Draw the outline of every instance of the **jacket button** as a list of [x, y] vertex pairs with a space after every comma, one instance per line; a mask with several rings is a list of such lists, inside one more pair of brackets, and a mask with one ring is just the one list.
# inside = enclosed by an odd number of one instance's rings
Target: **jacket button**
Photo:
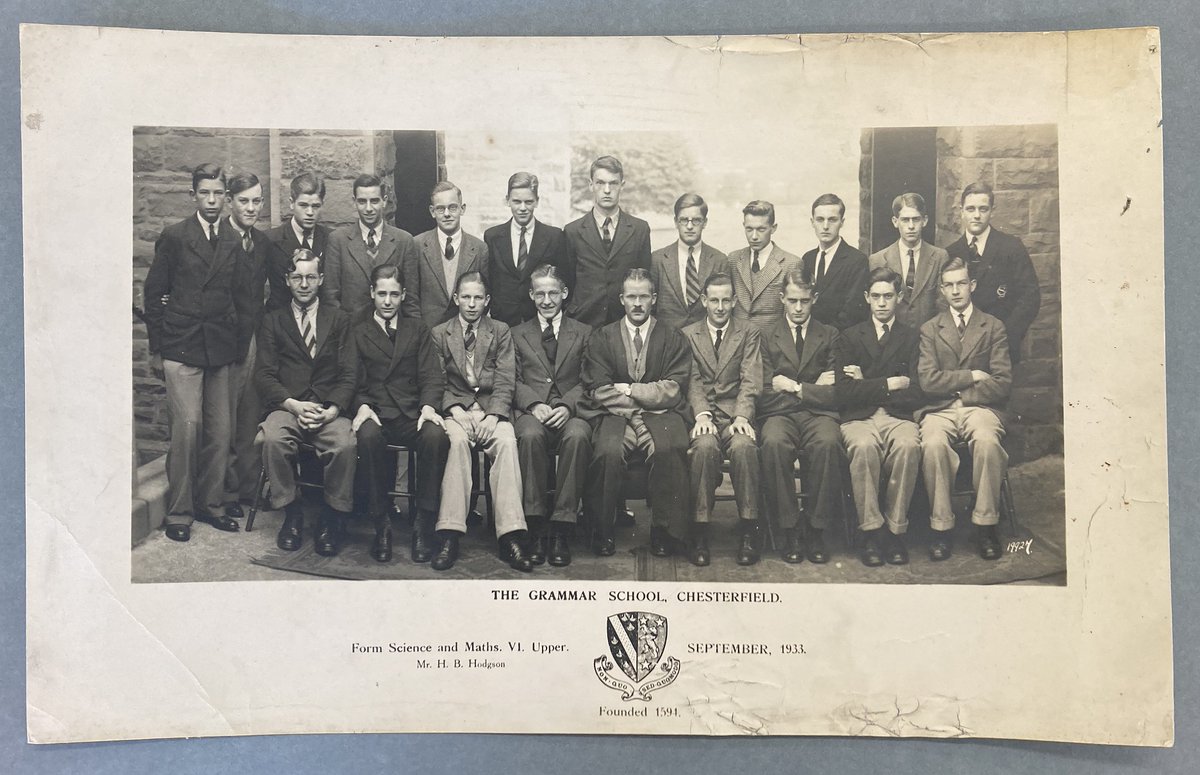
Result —
[[545, 380], [547, 384], [552, 382], [552, 379], [548, 378]]

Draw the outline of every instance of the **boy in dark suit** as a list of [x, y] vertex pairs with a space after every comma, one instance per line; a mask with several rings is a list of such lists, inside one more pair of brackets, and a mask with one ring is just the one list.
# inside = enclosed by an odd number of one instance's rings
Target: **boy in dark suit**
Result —
[[675, 223], [679, 238], [651, 255], [651, 277], [658, 291], [655, 318], [658, 322], [673, 328], [680, 328], [706, 319], [702, 290], [709, 277], [729, 271], [726, 255], [701, 240], [707, 222], [708, 204], [697, 194], [685, 193], [674, 203]]
[[299, 249], [290, 260], [286, 280], [294, 298], [289, 305], [266, 315], [258, 333], [259, 351], [254, 381], [268, 413], [259, 427], [263, 437], [262, 454], [270, 489], [269, 504], [273, 510], [284, 509], [285, 519], [277, 537], [277, 545], [286, 552], [300, 548], [303, 534], [303, 516], [293, 467], [300, 441], [312, 443], [324, 468], [324, 508], [314, 545], [318, 555], [333, 556], [339, 551], [346, 517], [351, 510], [356, 462], [355, 439], [347, 413], [355, 392], [356, 364], [349, 341], [350, 321], [344, 312], [320, 303], [317, 293], [323, 279], [322, 260], [310, 251]]
[[384, 446], [391, 444], [407, 446], [416, 455], [415, 510], [411, 552], [413, 562], [428, 562], [432, 556], [431, 537], [440, 501], [440, 491], [450, 443], [439, 411], [445, 380], [429, 330], [422, 321], [400, 318], [399, 311], [405, 293], [399, 268], [392, 265], [380, 265], [372, 271], [373, 316], [357, 322], [351, 329], [350, 344], [355, 354], [358, 375], [357, 408], [351, 429], [356, 433], [359, 464], [368, 477], [368, 511], [375, 523], [375, 536], [371, 554], [378, 562], [389, 562], [392, 552], [388, 485], [395, 477], [395, 470]]
[[324, 256], [330, 233], [329, 227], [317, 222], [326, 194], [325, 181], [313, 172], [302, 172], [293, 178], [290, 184], [290, 200], [291, 217], [282, 224], [267, 231], [267, 236], [273, 248], [268, 274], [270, 293], [267, 303], [267, 310], [279, 309], [290, 304], [292, 296], [285, 280], [288, 263], [295, 250], [302, 248], [310, 250], [319, 257]]
[[422, 320], [431, 328], [455, 316], [459, 310], [451, 299], [459, 276], [470, 272], [481, 272], [486, 280], [489, 272], [488, 249], [480, 239], [465, 232], [461, 226], [461, 219], [466, 210], [461, 191], [456, 185], [448, 181], [440, 181], [432, 188], [429, 211], [436, 224], [434, 228], [415, 237], [419, 259], [417, 267], [417, 288], [420, 298]]
[[220, 215], [225, 199], [225, 176], [218, 164], [201, 164], [193, 170], [191, 194], [198, 208], [195, 214], [164, 229], [155, 244], [155, 257], [146, 278], [143, 291], [152, 370], [165, 381], [171, 424], [171, 441], [166, 463], [169, 486], [165, 533], [174, 541], [188, 541], [194, 518], [225, 531], [239, 531], [238, 521], [221, 513], [232, 430], [230, 364], [239, 359], [238, 315], [234, 294], [236, 264], [231, 241], [220, 242]]
[[[524, 486], [524, 512], [533, 538], [530, 557], [534, 565], [547, 561], [553, 566], [564, 567], [571, 562], [569, 542], [574, 530], [585, 476], [591, 457], [591, 428], [579, 415], [579, 403], [583, 399], [582, 364], [591, 328], [563, 315], [562, 308], [569, 292], [556, 267], [545, 263], [532, 271], [530, 294], [539, 316], [511, 329], [516, 359], [516, 383], [514, 395], [515, 428]], [[557, 453], [556, 490], [549, 498], [547, 477], [551, 453]]]
[[812, 313], [814, 319], [842, 330], [868, 318], [867, 305], [863, 303], [862, 290], [866, 283], [868, 268], [868, 258], [840, 237], [840, 231], [844, 223], [845, 204], [836, 194], [828, 193], [817, 198], [812, 205], [811, 221], [819, 245], [802, 256], [804, 270], [812, 280], [816, 297]]

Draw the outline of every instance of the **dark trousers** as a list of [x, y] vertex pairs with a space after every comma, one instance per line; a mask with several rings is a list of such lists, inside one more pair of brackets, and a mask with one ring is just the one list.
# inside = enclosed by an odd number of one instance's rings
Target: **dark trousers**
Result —
[[[688, 434], [682, 417], [672, 412], [647, 418], [653, 443], [647, 459], [648, 473], [647, 484], [654, 528], [666, 528], [676, 538], [686, 535], [689, 522], [687, 510], [689, 500], [687, 451], [688, 447]], [[599, 419], [593, 430], [593, 453], [585, 495], [585, 510], [598, 536], [612, 537], [616, 511], [623, 503], [625, 482], [627, 471], [625, 418], [609, 415]]]
[[[548, 428], [530, 414], [523, 414], [515, 423], [519, 464], [523, 480], [523, 507], [527, 520], [531, 517], [547, 517], [556, 522], [575, 523], [585, 475], [592, 457], [591, 427], [584, 421], [573, 416], [559, 429]], [[555, 478], [556, 488], [553, 498], [548, 495], [549, 455], [557, 452], [558, 460]]]
[[761, 473], [757, 444], [749, 436], [731, 433], [729, 420], [716, 420], [719, 434], [703, 434], [691, 440], [690, 472], [694, 495], [693, 511], [695, 523], [710, 523], [715, 500], [715, 491], [722, 479], [721, 465], [723, 453], [729, 457], [731, 464], [731, 475], [739, 517], [744, 520], [757, 520], [759, 516], [759, 496]]
[[785, 529], [798, 527], [799, 510], [795, 487], [794, 464], [799, 451], [803, 450], [807, 462], [803, 484], [812, 506], [808, 511], [810, 526], [822, 530], [841, 516], [841, 501], [843, 490], [842, 473], [844, 465], [844, 452], [839, 424], [830, 417], [800, 410], [791, 414], [772, 416], [763, 423], [761, 430], [761, 460], [768, 506]]
[[416, 457], [415, 482], [409, 482], [410, 489], [415, 488], [415, 506], [419, 511], [437, 513], [440, 503], [441, 485], [449, 450], [449, 439], [444, 430], [432, 422], [426, 422], [418, 433], [415, 420], [397, 418], [384, 421], [382, 427], [371, 420], [364, 421], [357, 432], [359, 462], [367, 477], [368, 511], [371, 517], [378, 520], [390, 514], [390, 489], [395, 480], [395, 456], [387, 452], [386, 444], [407, 446]]

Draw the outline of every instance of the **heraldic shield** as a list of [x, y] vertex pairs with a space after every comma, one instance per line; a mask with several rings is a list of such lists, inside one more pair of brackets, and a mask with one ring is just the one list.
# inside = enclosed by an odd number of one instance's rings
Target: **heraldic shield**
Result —
[[[678, 675], [680, 664], [677, 659], [669, 657], [660, 664], [663, 674], [640, 688], [634, 687], [649, 678], [663, 656], [667, 641], [668, 625], [666, 617], [648, 612], [623, 612], [607, 618], [607, 639], [612, 661], [603, 656], [595, 660], [594, 665], [598, 678], [608, 687], [622, 691], [624, 700], [637, 699], [649, 700], [651, 691], [671, 683]], [[633, 684], [625, 682], [612, 673], [614, 663]]]

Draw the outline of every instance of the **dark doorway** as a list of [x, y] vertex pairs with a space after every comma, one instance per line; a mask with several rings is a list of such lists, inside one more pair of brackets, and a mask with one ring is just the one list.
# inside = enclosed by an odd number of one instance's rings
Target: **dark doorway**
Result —
[[427, 231], [435, 227], [435, 223], [429, 212], [429, 193], [438, 181], [437, 131], [413, 130], [399, 130], [393, 132], [396, 156], [393, 186], [396, 207], [394, 215], [394, 224], [414, 235]]
[[870, 252], [881, 250], [897, 240], [898, 235], [891, 222], [893, 199], [901, 193], [914, 192], [919, 194], [926, 200], [928, 223], [923, 233], [924, 239], [931, 244], [935, 241], [937, 219], [936, 178], [937, 163], [936, 146], [936, 128], [929, 127], [911, 128], [881, 128], [873, 130], [873, 146], [871, 176], [870, 241]]

